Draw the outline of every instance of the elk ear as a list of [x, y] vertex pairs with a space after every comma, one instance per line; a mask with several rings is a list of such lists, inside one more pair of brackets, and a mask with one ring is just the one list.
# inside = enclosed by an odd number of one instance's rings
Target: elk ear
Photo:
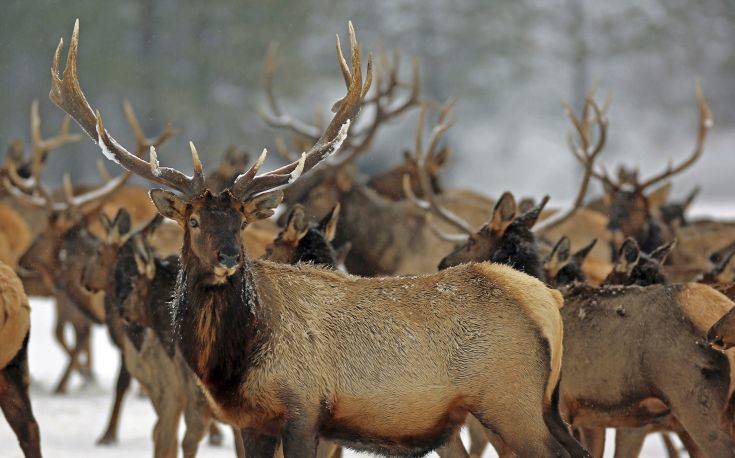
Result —
[[325, 234], [327, 241], [331, 242], [335, 236], [338, 223], [341, 206], [338, 202], [331, 211], [320, 223], [319, 227], [321, 231]]
[[305, 236], [308, 231], [309, 226], [305, 211], [303, 206], [296, 204], [289, 212], [285, 228], [282, 231], [280, 235], [281, 239], [294, 245], [295, 245]]
[[185, 219], [186, 203], [181, 198], [172, 192], [161, 189], [152, 189], [149, 193], [150, 197], [160, 214], [165, 217], [174, 220], [183, 226], [185, 224], [184, 217]]
[[101, 223], [105, 232], [105, 234], [109, 235], [112, 229], [113, 225], [112, 221], [109, 218], [104, 212], [100, 212], [99, 217]]
[[530, 197], [526, 197], [521, 200], [518, 204], [518, 211], [522, 214], [527, 212], [531, 210], [535, 205], [535, 201], [534, 199]]
[[580, 264], [583, 263], [586, 258], [595, 246], [598, 240], [595, 238], [587, 245], [576, 252], [573, 256]]
[[647, 197], [648, 205], [650, 209], [658, 209], [667, 202], [671, 189], [672, 185], [671, 181], [661, 186], [650, 192]]
[[268, 218], [274, 214], [276, 208], [279, 206], [283, 199], [283, 191], [279, 190], [276, 190], [257, 195], [243, 203], [243, 208], [247, 221], [251, 222], [256, 220]]
[[658, 247], [648, 256], [655, 260], [660, 264], [664, 263], [666, 259], [675, 247], [676, 243], [676, 239], [675, 239], [667, 243]]
[[119, 235], [123, 236], [129, 233], [131, 229], [131, 218], [129, 212], [124, 208], [120, 208], [117, 213], [113, 222], [114, 228], [115, 226], [119, 234]]
[[537, 222], [545, 206], [549, 202], [549, 197], [547, 194], [538, 205], [527, 212], [518, 217], [513, 223], [524, 224], [530, 230]]
[[516, 213], [516, 203], [513, 194], [509, 192], [504, 192], [496, 204], [491, 218], [490, 225], [491, 230], [496, 233], [502, 234], [515, 217]]
[[554, 274], [565, 264], [569, 257], [570, 249], [570, 243], [567, 236], [562, 236], [556, 243], [546, 259], [545, 266], [547, 270], [553, 272]]
[[625, 239], [619, 251], [619, 258], [615, 269], [620, 272], [630, 272], [637, 264], [640, 258], [640, 249], [635, 239], [629, 237]]
[[692, 204], [702, 189], [698, 186], [696, 186], [685, 199], [682, 206], [684, 211], [686, 212]]
[[570, 253], [570, 242], [568, 236], [562, 236], [552, 250], [550, 257], [555, 259], [559, 264], [563, 264], [568, 260]]

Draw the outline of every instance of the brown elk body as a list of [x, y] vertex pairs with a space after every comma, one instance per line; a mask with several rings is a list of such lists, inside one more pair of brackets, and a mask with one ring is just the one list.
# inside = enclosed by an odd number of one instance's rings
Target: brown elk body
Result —
[[39, 429], [33, 414], [28, 392], [30, 377], [28, 370], [28, 344], [30, 332], [30, 306], [21, 281], [9, 266], [0, 262], [0, 407], [16, 436], [24, 455], [29, 458], [41, 458]]
[[158, 417], [153, 431], [154, 457], [175, 457], [177, 453], [177, 432], [182, 413], [187, 426], [182, 445], [185, 457], [195, 457], [200, 440], [212, 423], [212, 414], [201, 390], [173, 343], [170, 318], [165, 311], [173, 289], [179, 262], [174, 257], [163, 260], [157, 257], [148, 241], [160, 223], [160, 217], [134, 233], [130, 232], [130, 219], [123, 210], [112, 222], [104, 224], [108, 231], [106, 239], [88, 265], [84, 277], [84, 285], [92, 291], [105, 290], [106, 323], [113, 341], [121, 351], [121, 364], [110, 421], [99, 443], [115, 442], [123, 398], [129, 385], [131, 374], [145, 388]]
[[[732, 456], [735, 444], [729, 433], [732, 420], [729, 416], [731, 355], [725, 356], [701, 344], [709, 327], [734, 306], [729, 299], [706, 285], [691, 283], [678, 285], [628, 286], [597, 288], [581, 285], [564, 289], [565, 305], [562, 311], [564, 322], [564, 368], [560, 389], [561, 410], [574, 426], [584, 428], [617, 427], [640, 427], [653, 424], [660, 428], [686, 431], [702, 451], [710, 456]], [[494, 225], [501, 230], [476, 233], [471, 242], [457, 249], [446, 266], [485, 259], [495, 259], [534, 270], [539, 260], [530, 228], [536, 217], [503, 218], [501, 205], [492, 221], [505, 221], [504, 225]], [[503, 255], [505, 239], [514, 241], [511, 255]]]
[[335, 107], [336, 114], [317, 143], [297, 161], [268, 173], [257, 175], [264, 156], [227, 190], [214, 195], [204, 187], [203, 167], [193, 146], [194, 176], [188, 177], [174, 169], [160, 167], [153, 148], [150, 163], [140, 160], [113, 140], [85, 99], [75, 75], [79, 28], [76, 24], [63, 77], [59, 74], [61, 46], [55, 52], [51, 99], [71, 115], [94, 140], [121, 165], [151, 181], [171, 186], [183, 195], [156, 189], [150, 194], [159, 211], [185, 228], [180, 271], [172, 303], [175, 335], [183, 355], [223, 419], [243, 429], [246, 454], [271, 456], [280, 437], [286, 456], [314, 455], [319, 436], [364, 449], [398, 453], [424, 453], [440, 445], [464, 420], [468, 412], [496, 430], [511, 447], [527, 456], [585, 455], [557, 415], [554, 393], [560, 372], [562, 325], [558, 310], [562, 297], [535, 279], [507, 267], [488, 264], [469, 265], [426, 276], [409, 278], [359, 278], [309, 265], [292, 266], [251, 259], [243, 249], [242, 232], [249, 222], [271, 216], [283, 197], [280, 189], [338, 150], [370, 84], [363, 85], [357, 40], [350, 25], [352, 68], [348, 66], [338, 45], [338, 57], [349, 92]]

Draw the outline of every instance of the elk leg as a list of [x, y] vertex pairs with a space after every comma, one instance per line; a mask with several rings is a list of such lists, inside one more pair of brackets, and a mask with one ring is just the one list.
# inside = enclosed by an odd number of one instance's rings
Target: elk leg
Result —
[[460, 432], [458, 428], [451, 436], [446, 443], [436, 450], [436, 452], [440, 458], [452, 458], [456, 457], [461, 458], [468, 458], [469, 456], [462, 442], [460, 436]]
[[[543, 420], [540, 399], [538, 405], [538, 412], [530, 413], [527, 406], [490, 406], [482, 411], [471, 411], [486, 428], [498, 433], [503, 442], [521, 457], [548, 457], [567, 456], [567, 452], [551, 433]], [[488, 415], [484, 412], [493, 412]]]
[[131, 382], [131, 376], [125, 365], [123, 353], [120, 353], [120, 365], [116, 385], [114, 400], [107, 428], [101, 437], [97, 441], [97, 445], [105, 445], [112, 444], [117, 442], [117, 435], [120, 415], [123, 401]]
[[75, 344], [70, 353], [68, 363], [63, 373], [54, 390], [55, 394], [65, 394], [67, 390], [67, 385], [70, 377], [75, 369], [78, 370], [79, 366], [79, 355], [83, 347], [82, 343], [85, 338], [85, 333], [89, 332], [89, 329], [79, 328], [79, 329], [76, 335]]
[[668, 432], [661, 432], [660, 436], [663, 442], [669, 458], [679, 458], [679, 452], [673, 440]]
[[71, 346], [66, 342], [65, 327], [66, 322], [59, 317], [59, 313], [57, 309], [57, 318], [54, 329], [54, 335], [57, 342], [62, 348], [67, 355], [71, 354], [72, 350]]
[[208, 443], [212, 446], [221, 446], [223, 442], [223, 435], [217, 423], [213, 421], [210, 425], [209, 430]]
[[639, 456], [647, 433], [644, 428], [617, 428], [616, 430], [614, 458], [634, 458]]
[[318, 443], [317, 450], [317, 458], [338, 458], [342, 455], [341, 451], [341, 447], [329, 441], [320, 439]]
[[184, 411], [184, 417], [186, 428], [185, 434], [182, 443], [183, 454], [185, 458], [195, 458], [198, 448], [200, 442], [206, 434], [208, 430], [211, 431], [211, 428], [214, 423], [211, 418], [211, 416], [204, 412], [205, 409], [196, 408], [193, 404], [197, 403], [190, 400]]
[[178, 427], [182, 409], [182, 404], [175, 395], [169, 394], [151, 397], [158, 417], [153, 431], [154, 453], [154, 458], [176, 458], [177, 454]]
[[249, 458], [273, 458], [275, 455], [276, 449], [280, 441], [278, 437], [264, 435], [252, 430], [242, 430], [241, 435], [246, 457]]
[[81, 367], [81, 371], [80, 372], [84, 378], [86, 382], [95, 382], [95, 376], [93, 372], [92, 343], [92, 338], [91, 325], [87, 324], [86, 323], [87, 331], [84, 335], [84, 339], [82, 343], [82, 350], [85, 356], [84, 363]]
[[246, 458], [245, 446], [243, 441], [242, 434], [236, 428], [232, 427], [233, 436], [234, 442], [234, 446], [237, 458]]
[[468, 415], [466, 423], [470, 437], [470, 448], [469, 455], [473, 458], [480, 458], [482, 455], [488, 443], [487, 431], [477, 419], [473, 415]]
[[706, 458], [689, 434], [683, 431], [679, 431], [677, 435], [681, 441], [689, 455], [690, 458]]
[[517, 458], [517, 456], [503, 440], [500, 436], [493, 432], [486, 430], [487, 434], [488, 440], [500, 458]]
[[596, 458], [603, 458], [605, 443], [605, 428], [582, 428], [581, 427], [585, 445], [589, 450], [592, 456]]
[[285, 458], [306, 457], [316, 458], [316, 454], [318, 441], [315, 424], [312, 420], [303, 417], [295, 418], [287, 422], [284, 428], [282, 435], [283, 454]]
[[[692, 365], [691, 369], [693, 373], [687, 380], [691, 380], [691, 389], [672, 390], [666, 394], [671, 406], [672, 413], [706, 456], [729, 457], [735, 456], [735, 442], [729, 433], [729, 425], [725, 425], [720, 421], [722, 414], [727, 405], [729, 382], [726, 375], [717, 378], [710, 373], [706, 376], [699, 367]], [[728, 375], [728, 370], [719, 372]]]
[[28, 392], [29, 378], [27, 356], [28, 334], [19, 352], [4, 369], [0, 370], [0, 408], [14, 432], [24, 454], [28, 458], [41, 458], [39, 427], [33, 414]]

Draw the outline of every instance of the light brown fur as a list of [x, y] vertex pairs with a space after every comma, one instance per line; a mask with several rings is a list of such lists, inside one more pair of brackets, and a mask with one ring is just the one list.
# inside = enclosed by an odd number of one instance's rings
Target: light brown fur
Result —
[[30, 328], [30, 306], [21, 281], [10, 267], [0, 262], [0, 368], [4, 368], [13, 358], [19, 350]]
[[[324, 399], [329, 407], [329, 421], [336, 427], [395, 441], [431, 433], [443, 424], [446, 414], [462, 421], [469, 410], [506, 434], [513, 423], [528, 415], [541, 417], [541, 406], [548, 403], [559, 376], [562, 324], [558, 310], [558, 296], [537, 280], [503, 265], [488, 264], [465, 265], [428, 276], [366, 279], [308, 266], [294, 267], [253, 260], [253, 272], [262, 303], [269, 305], [256, 313], [269, 322], [269, 347], [240, 388], [241, 404], [237, 409], [219, 408], [224, 419], [242, 428], [261, 426], [266, 420], [278, 421], [288, 408], [279, 401], [280, 381], [298, 378], [306, 405], [317, 405]], [[544, 362], [542, 340], [548, 340], [552, 359]], [[536, 438], [542, 431], [524, 431]], [[507, 436], [516, 447], [520, 438]], [[202, 316], [214, 308], [201, 307]], [[206, 334], [198, 336], [204, 341], [210, 340]]]

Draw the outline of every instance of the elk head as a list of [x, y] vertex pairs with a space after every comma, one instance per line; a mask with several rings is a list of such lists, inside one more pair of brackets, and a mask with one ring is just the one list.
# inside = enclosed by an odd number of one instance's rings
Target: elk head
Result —
[[676, 165], [670, 164], [665, 170], [644, 180], [639, 179], [637, 171], [621, 167], [617, 179], [613, 179], [604, 171], [594, 171], [592, 175], [602, 183], [605, 191], [604, 200], [609, 212], [609, 228], [614, 231], [619, 231], [623, 236], [636, 238], [643, 250], [650, 251], [671, 238], [671, 234], [667, 234], [668, 228], [664, 225], [665, 219], [660, 210], [667, 200], [670, 189], [670, 183], [661, 184], [690, 167], [701, 157], [707, 135], [713, 124], [711, 111], [697, 83], [696, 96], [699, 112], [699, 126], [694, 149], [688, 158]]
[[544, 261], [544, 268], [546, 277], [552, 286], [559, 287], [569, 285], [576, 283], [584, 283], [587, 279], [582, 267], [586, 258], [597, 242], [597, 239], [593, 239], [590, 243], [571, 255], [570, 240], [565, 236], [560, 238]]
[[52, 86], [50, 94], [52, 101], [73, 118], [100, 148], [104, 155], [127, 170], [155, 183], [169, 187], [174, 190], [155, 189], [149, 194], [160, 214], [175, 221], [184, 229], [184, 240], [181, 256], [183, 266], [196, 275], [199, 283], [205, 285], [224, 285], [248, 260], [243, 241], [243, 229], [251, 222], [271, 216], [283, 198], [282, 189], [339, 149], [346, 137], [351, 121], [359, 111], [363, 96], [369, 89], [370, 75], [363, 86], [359, 47], [351, 22], [349, 32], [352, 55], [352, 67], [347, 66], [337, 37], [337, 55], [348, 92], [333, 108], [337, 112], [315, 145], [296, 160], [271, 172], [257, 174], [266, 159], [266, 150], [249, 169], [237, 177], [232, 186], [218, 193], [211, 192], [205, 184], [204, 171], [196, 148], [190, 143], [194, 171], [191, 177], [178, 170], [160, 166], [155, 147], [150, 147], [150, 160], [147, 162], [132, 154], [113, 138], [105, 128], [99, 110], [95, 112], [89, 104], [80, 86], [77, 73], [77, 60], [79, 31], [78, 20], [75, 25], [63, 75], [59, 73], [63, 39], [57, 48], [52, 67]]
[[649, 254], [642, 252], [634, 238], [627, 238], [622, 244], [617, 257], [618, 259], [612, 271], [604, 281], [602, 285], [632, 285], [645, 286], [669, 283], [664, 270], [664, 262], [675, 246], [675, 241], [669, 242], [658, 247]]
[[337, 254], [331, 244], [335, 235], [339, 217], [340, 205], [336, 205], [329, 214], [316, 225], [310, 223], [303, 207], [297, 204], [288, 212], [286, 225], [273, 242], [266, 249], [265, 258], [272, 261], [290, 264], [298, 262], [312, 262], [316, 264], [337, 267], [338, 261]]

